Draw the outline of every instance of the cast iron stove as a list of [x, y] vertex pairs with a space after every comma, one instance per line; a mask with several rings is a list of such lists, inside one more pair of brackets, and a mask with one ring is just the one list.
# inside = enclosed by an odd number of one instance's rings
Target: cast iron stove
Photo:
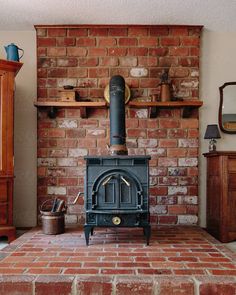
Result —
[[110, 82], [110, 130], [111, 156], [86, 156], [85, 199], [86, 221], [84, 228], [86, 243], [89, 246], [89, 235], [93, 233], [94, 227], [142, 227], [148, 246], [150, 237], [149, 208], [149, 164], [150, 156], [128, 156], [125, 141], [125, 113], [124, 96], [125, 86], [124, 79], [120, 76], [114, 76]]

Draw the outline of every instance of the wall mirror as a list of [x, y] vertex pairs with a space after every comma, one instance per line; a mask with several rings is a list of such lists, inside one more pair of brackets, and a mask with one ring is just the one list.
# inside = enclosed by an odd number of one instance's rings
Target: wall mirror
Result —
[[236, 82], [225, 82], [220, 88], [219, 86], [220, 96], [220, 101], [218, 118], [219, 120], [219, 126], [221, 130], [222, 131], [226, 133], [235, 134], [236, 134]]

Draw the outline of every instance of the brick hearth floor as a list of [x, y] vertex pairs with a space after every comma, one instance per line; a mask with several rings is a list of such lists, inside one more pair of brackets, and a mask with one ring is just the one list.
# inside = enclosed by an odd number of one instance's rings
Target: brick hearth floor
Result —
[[0, 294], [35, 294], [39, 295], [70, 294], [89, 295], [87, 294], [106, 295], [152, 294], [157, 295], [214, 295], [218, 294], [229, 295], [236, 294], [236, 253], [234, 253], [199, 227], [166, 227], [162, 226], [152, 230], [152, 235], [150, 246], [146, 246], [141, 229], [136, 228], [126, 229], [114, 229], [110, 228], [96, 229], [90, 240], [90, 247], [86, 246], [82, 229], [66, 229], [66, 233], [54, 236], [44, 235], [40, 229], [34, 229], [24, 234], [5, 248], [0, 251]]

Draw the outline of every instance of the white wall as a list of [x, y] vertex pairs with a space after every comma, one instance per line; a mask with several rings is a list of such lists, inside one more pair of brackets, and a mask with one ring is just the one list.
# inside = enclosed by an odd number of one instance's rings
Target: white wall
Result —
[[[25, 50], [25, 55], [21, 60], [24, 64], [16, 79], [15, 128], [15, 174], [14, 213], [14, 221], [16, 226], [34, 226], [36, 223], [36, 144], [37, 137], [36, 122], [36, 110], [33, 103], [36, 98], [36, 38], [35, 31], [18, 31], [10, 32], [0, 31], [0, 58], [6, 58], [3, 46], [13, 42]], [[236, 48], [236, 33], [210, 32], [203, 28], [201, 51], [200, 99], [203, 100], [203, 105], [200, 109], [200, 164], [199, 191], [200, 199], [199, 224], [204, 227], [206, 223], [206, 160], [201, 154], [208, 151], [208, 140], [203, 140], [205, 129], [208, 124], [218, 123], [219, 92], [218, 88], [226, 81], [236, 81], [236, 60], [235, 56]], [[222, 138], [218, 140], [217, 146], [218, 150], [236, 150], [236, 135], [232, 135], [221, 133]]]
[[36, 161], [37, 151], [36, 147], [37, 139], [37, 126], [36, 109], [33, 104], [34, 100], [36, 100], [36, 37], [34, 31], [0, 31], [0, 59], [6, 59], [4, 45], [14, 43], [24, 50], [24, 55], [21, 60], [24, 64], [16, 77], [15, 107], [14, 136], [15, 160], [15, 173], [14, 196], [14, 224], [18, 227], [28, 227], [36, 225], [36, 191], [37, 187], [36, 180], [37, 170]]
[[[204, 30], [202, 41], [202, 46], [201, 50], [202, 54], [201, 63], [200, 86], [200, 97], [204, 104], [200, 112], [200, 131], [201, 135], [200, 142], [201, 140], [200, 153], [200, 199], [200, 225], [204, 227], [206, 223], [206, 160], [201, 154], [208, 151], [208, 140], [203, 140], [206, 127], [209, 124], [218, 123], [219, 93], [219, 87], [228, 81], [236, 81], [236, 59], [235, 55], [236, 51], [236, 32], [231, 33], [223, 32], [211, 32]], [[228, 151], [232, 150], [236, 151], [236, 134], [227, 134], [221, 132], [221, 138], [217, 142], [217, 149]]]

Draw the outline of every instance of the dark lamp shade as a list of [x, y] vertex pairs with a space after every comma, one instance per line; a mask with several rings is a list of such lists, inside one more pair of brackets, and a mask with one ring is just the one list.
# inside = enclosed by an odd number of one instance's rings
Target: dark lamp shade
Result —
[[219, 131], [218, 126], [217, 124], [210, 124], [212, 125], [207, 125], [207, 127], [204, 137], [204, 139], [214, 139], [221, 138]]

